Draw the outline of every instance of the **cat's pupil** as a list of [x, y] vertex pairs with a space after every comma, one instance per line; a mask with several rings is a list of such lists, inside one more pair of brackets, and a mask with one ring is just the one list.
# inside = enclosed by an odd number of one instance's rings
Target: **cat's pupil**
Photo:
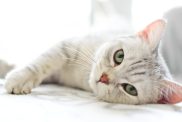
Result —
[[129, 91], [133, 91], [134, 89], [135, 88], [129, 85], [127, 85], [126, 89]]
[[119, 58], [123, 58], [124, 55], [123, 54], [119, 54], [118, 57]]

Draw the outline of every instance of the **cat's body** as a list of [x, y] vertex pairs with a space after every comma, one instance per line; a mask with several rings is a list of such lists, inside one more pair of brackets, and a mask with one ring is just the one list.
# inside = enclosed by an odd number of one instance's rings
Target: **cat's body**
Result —
[[[158, 20], [150, 25], [144, 30], [135, 35], [123, 37], [109, 36], [100, 37], [96, 36], [89, 36], [81, 39], [77, 38], [64, 41], [61, 42], [39, 57], [34, 61], [28, 65], [22, 68], [16, 69], [7, 75], [5, 87], [9, 93], [20, 94], [26, 94], [31, 92], [31, 89], [43, 82], [55, 82], [69, 86], [78, 88], [93, 92], [99, 98], [109, 102], [113, 102], [129, 104], [160, 103], [176, 103], [182, 100], [181, 94], [177, 94], [176, 89], [181, 93], [182, 87], [179, 85], [168, 80], [172, 80], [171, 76], [158, 50], [158, 46], [161, 34], [164, 28], [165, 22], [162, 20]], [[176, 90], [170, 88], [172, 87]]]
[[48, 82], [53, 81], [64, 85], [78, 88], [83, 89], [89, 91], [91, 91], [91, 89], [88, 82], [90, 73], [92, 67], [91, 58], [94, 58], [92, 57], [88, 57], [86, 56], [91, 56], [87, 53], [94, 54], [101, 44], [105, 42], [102, 41], [97, 39], [98, 43], [93, 42], [97, 40], [96, 39], [95, 36], [93, 41], [91, 38], [86, 37], [84, 38], [74, 38], [70, 40], [66, 40], [59, 43], [58, 45], [64, 45], [64, 47], [62, 48], [60, 48], [60, 55], [64, 55], [67, 57], [63, 58], [64, 66], [60, 66], [56, 71], [47, 78], [45, 79], [45, 83], [46, 81]]
[[5, 75], [15, 67], [14, 65], [10, 64], [3, 60], [0, 60], [0, 78], [5, 78]]

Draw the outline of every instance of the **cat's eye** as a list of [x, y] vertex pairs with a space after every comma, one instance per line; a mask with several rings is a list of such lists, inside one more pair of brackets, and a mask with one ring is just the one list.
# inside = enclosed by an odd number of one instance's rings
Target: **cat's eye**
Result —
[[137, 96], [138, 94], [136, 88], [134, 86], [127, 83], [122, 83], [124, 84], [121, 84], [125, 92], [133, 96]]
[[124, 58], [124, 54], [123, 49], [119, 49], [121, 50], [117, 50], [114, 54], [113, 59], [114, 59], [114, 63], [117, 65], [120, 65], [122, 62]]

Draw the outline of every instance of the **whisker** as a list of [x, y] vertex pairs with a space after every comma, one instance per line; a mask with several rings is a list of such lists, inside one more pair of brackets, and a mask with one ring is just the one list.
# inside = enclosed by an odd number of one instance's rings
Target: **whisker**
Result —
[[92, 58], [94, 58], [94, 55], [92, 53], [94, 52], [92, 51], [88, 48], [84, 47], [81, 47], [85, 50], [83, 51], [87, 51], [85, 52]]
[[77, 63], [72, 63], [74, 64], [68, 64], [71, 65], [78, 65], [83, 67], [78, 69], [78, 70], [83, 71], [88, 73], [92, 72], [88, 69], [86, 69], [88, 68], [82, 65]]
[[82, 65], [84, 64], [77, 62], [73, 62], [75, 63], [69, 63], [69, 65], [76, 65], [76, 64], [84, 67], [88, 69], [89, 70], [91, 68], [86, 65]]
[[[76, 52], [84, 57], [85, 58], [79, 58], [82, 60], [92, 63], [92, 61], [89, 57], [88, 59], [88, 56], [83, 55], [82, 52], [81, 52], [77, 50], [66, 47], [63, 47], [69, 49], [69, 51]], [[72, 53], [72, 55], [76, 55], [74, 54]]]
[[72, 47], [71, 49], [71, 46], [64, 46], [64, 48], [71, 50], [69, 51], [74, 51], [79, 53], [81, 55], [87, 59], [89, 60], [87, 61], [97, 62], [93, 59], [94, 58], [84, 52], [80, 51], [79, 51], [76, 49]]
[[79, 64], [88, 68], [89, 69], [90, 69], [89, 65], [91, 64], [87, 65], [89, 63], [83, 60], [79, 60], [70, 58], [63, 58], [65, 59], [69, 59], [69, 61], [73, 62], [71, 63], [67, 63], [70, 64]]

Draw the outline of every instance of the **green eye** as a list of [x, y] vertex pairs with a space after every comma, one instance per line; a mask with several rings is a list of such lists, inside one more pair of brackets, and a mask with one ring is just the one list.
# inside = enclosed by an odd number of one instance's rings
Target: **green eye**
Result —
[[123, 83], [122, 86], [125, 91], [129, 94], [133, 96], [137, 96], [138, 94], [136, 88], [132, 85], [125, 83]]
[[121, 64], [124, 58], [124, 54], [123, 49], [119, 49], [121, 50], [117, 50], [114, 54], [114, 57], [113, 58], [116, 65], [117, 65]]

